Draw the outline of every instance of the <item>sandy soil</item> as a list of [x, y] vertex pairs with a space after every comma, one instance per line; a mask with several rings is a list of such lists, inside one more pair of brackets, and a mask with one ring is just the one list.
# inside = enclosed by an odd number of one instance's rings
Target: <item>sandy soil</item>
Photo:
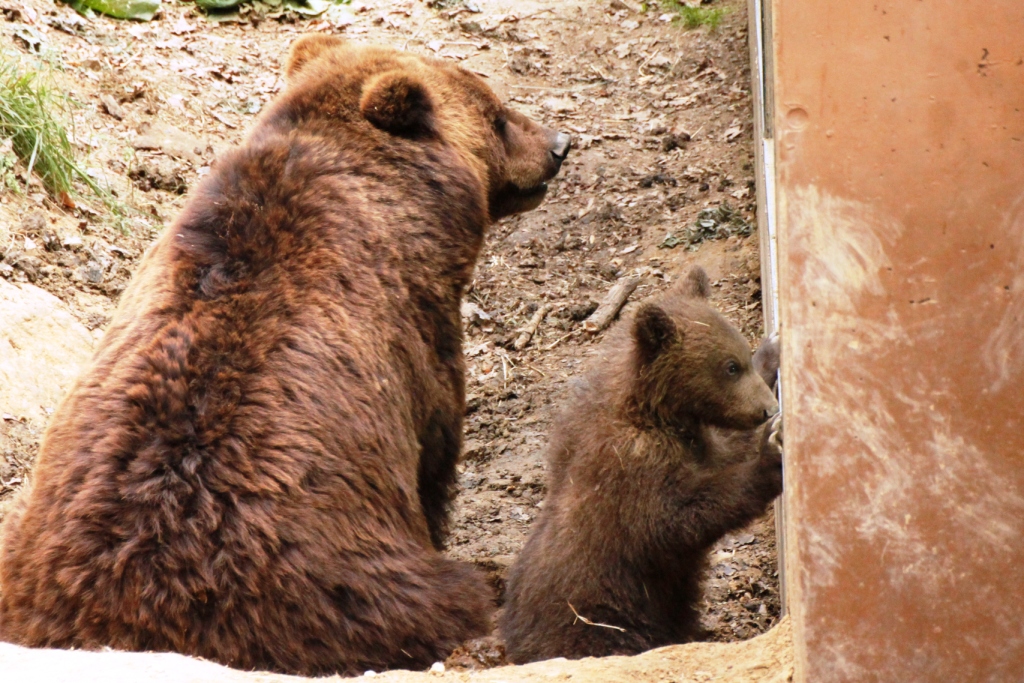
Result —
[[[76, 144], [91, 175], [115, 192], [117, 211], [83, 195], [71, 209], [52, 200], [19, 166], [14, 170], [22, 192], [0, 187], [0, 278], [34, 284], [56, 295], [98, 339], [142, 251], [177, 214], [195, 181], [207, 172], [218, 151], [240, 142], [252, 117], [281, 88], [280, 61], [296, 34], [319, 30], [455, 59], [487, 78], [494, 90], [532, 117], [573, 134], [577, 145], [541, 209], [494, 225], [465, 307], [469, 369], [466, 451], [449, 553], [485, 567], [498, 589], [545, 496], [544, 448], [552, 411], [604, 337], [586, 332], [582, 320], [620, 277], [641, 277], [631, 303], [658, 292], [693, 262], [704, 265], [714, 283], [713, 301], [754, 341], [761, 335], [760, 284], [756, 234], [660, 249], [667, 236], [693, 225], [702, 210], [732, 206], [734, 227], [754, 223], [753, 161], [745, 5], [741, 0], [714, 0], [727, 14], [718, 30], [686, 30], [659, 11], [634, 13], [631, 2], [571, 0], [400, 1], [335, 7], [314, 19], [246, 13], [236, 22], [211, 23], [186, 2], [166, 3], [157, 20], [144, 24], [100, 18], [84, 20], [65, 6], [38, 0], [0, 0], [0, 43], [8, 56], [41, 73], [70, 97]], [[729, 641], [754, 637], [777, 623], [779, 612], [773, 521], [770, 516], [722, 540], [713, 553], [704, 606], [706, 625], [714, 640]], [[33, 461], [40, 431], [18, 415], [5, 414], [0, 422], [0, 506], [21, 485]], [[503, 661], [500, 643], [491, 638], [453, 656], [449, 667], [493, 666]], [[545, 303], [552, 308], [525, 350], [512, 348], [520, 329]]]
[[297, 683], [361, 680], [388, 683], [542, 683], [571, 680], [575, 683], [663, 683], [667, 681], [687, 683], [786, 683], [794, 679], [792, 635], [789, 619], [784, 619], [767, 633], [752, 639], [736, 643], [694, 643], [661, 648], [633, 657], [588, 658], [571, 662], [561, 658], [520, 666], [508, 666], [476, 671], [460, 671], [436, 667], [429, 672], [390, 671], [383, 673], [369, 672], [360, 677], [345, 679], [334, 677], [313, 679], [265, 673], [237, 671], [206, 661], [169, 653], [95, 652], [27, 649], [0, 642], [0, 662], [4, 666], [5, 680], [57, 683]]

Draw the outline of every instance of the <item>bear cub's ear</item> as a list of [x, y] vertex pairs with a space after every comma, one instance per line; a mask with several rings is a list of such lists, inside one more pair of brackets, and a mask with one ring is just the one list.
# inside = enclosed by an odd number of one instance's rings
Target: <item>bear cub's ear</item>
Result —
[[370, 79], [364, 86], [360, 104], [361, 114], [376, 127], [395, 135], [414, 137], [429, 134], [433, 129], [433, 103], [425, 85], [413, 75], [406, 72], [396, 70], [380, 74]]
[[710, 294], [710, 281], [707, 274], [703, 268], [697, 265], [693, 265], [690, 269], [687, 274], [680, 282], [677, 286], [680, 292], [684, 295], [693, 298], [698, 298], [707, 299]]
[[633, 336], [636, 343], [639, 360], [644, 364], [648, 364], [654, 361], [671, 343], [677, 332], [675, 324], [666, 312], [657, 305], [648, 303], [641, 306], [636, 313], [633, 324]]
[[309, 63], [329, 50], [340, 48], [347, 43], [345, 39], [335, 36], [320, 34], [306, 34], [295, 40], [292, 44], [286, 61], [285, 72], [285, 77], [290, 80]]

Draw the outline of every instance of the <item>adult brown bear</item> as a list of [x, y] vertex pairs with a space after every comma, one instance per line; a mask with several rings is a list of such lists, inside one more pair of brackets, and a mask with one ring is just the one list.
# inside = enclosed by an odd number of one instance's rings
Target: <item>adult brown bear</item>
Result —
[[244, 146], [220, 159], [181, 215], [147, 254], [88, 370], [55, 414], [39, 454], [32, 485], [5, 523], [0, 563], [0, 636], [30, 646], [178, 651], [237, 666], [311, 675], [427, 665], [488, 628], [492, 597], [477, 571], [440, 555], [461, 441], [464, 390], [460, 304], [489, 221], [537, 206], [568, 151], [570, 140], [505, 108], [479, 78], [453, 65], [384, 48], [355, 46], [333, 37], [300, 38], [287, 61], [288, 88], [259, 119]]
[[510, 573], [500, 627], [511, 660], [518, 663], [560, 656], [572, 658], [637, 653], [658, 646], [690, 641], [700, 632], [697, 604], [708, 550], [719, 537], [759, 516], [782, 488], [781, 424], [774, 421], [759, 428], [779, 408], [771, 390], [779, 362], [777, 342], [769, 340], [753, 358], [742, 335], [707, 303], [709, 285], [704, 270], [695, 267], [677, 290], [655, 303], [646, 303], [609, 338], [608, 349], [562, 412], [550, 446], [550, 482], [544, 508]]

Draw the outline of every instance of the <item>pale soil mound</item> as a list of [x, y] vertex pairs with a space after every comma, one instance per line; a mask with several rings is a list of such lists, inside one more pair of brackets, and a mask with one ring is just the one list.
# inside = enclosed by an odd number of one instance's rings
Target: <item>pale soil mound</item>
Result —
[[[473, 672], [420, 672], [394, 671], [372, 676], [375, 683], [442, 683], [449, 680], [470, 683], [540, 682], [571, 680], [575, 683], [660, 683], [668, 681], [685, 683], [711, 681], [719, 683], [783, 683], [793, 680], [793, 661], [791, 628], [788, 617], [766, 633], [751, 640], [733, 643], [699, 643], [661, 648], [635, 657], [590, 658], [576, 661], [557, 659], [521, 666], [508, 666]], [[312, 680], [333, 681], [341, 678], [313, 679], [232, 670], [206, 661], [173, 654], [36, 650], [0, 643], [0, 669], [9, 683], [44, 681], [51, 683], [214, 683], [278, 683]]]

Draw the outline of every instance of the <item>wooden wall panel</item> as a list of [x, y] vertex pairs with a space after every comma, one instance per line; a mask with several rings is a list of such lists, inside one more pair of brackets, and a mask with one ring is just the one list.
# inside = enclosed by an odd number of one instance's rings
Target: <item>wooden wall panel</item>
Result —
[[780, 317], [784, 338], [783, 385], [786, 425], [787, 584], [795, 631], [798, 679], [805, 681], [1024, 681], [1024, 2], [943, 0], [772, 0]]

